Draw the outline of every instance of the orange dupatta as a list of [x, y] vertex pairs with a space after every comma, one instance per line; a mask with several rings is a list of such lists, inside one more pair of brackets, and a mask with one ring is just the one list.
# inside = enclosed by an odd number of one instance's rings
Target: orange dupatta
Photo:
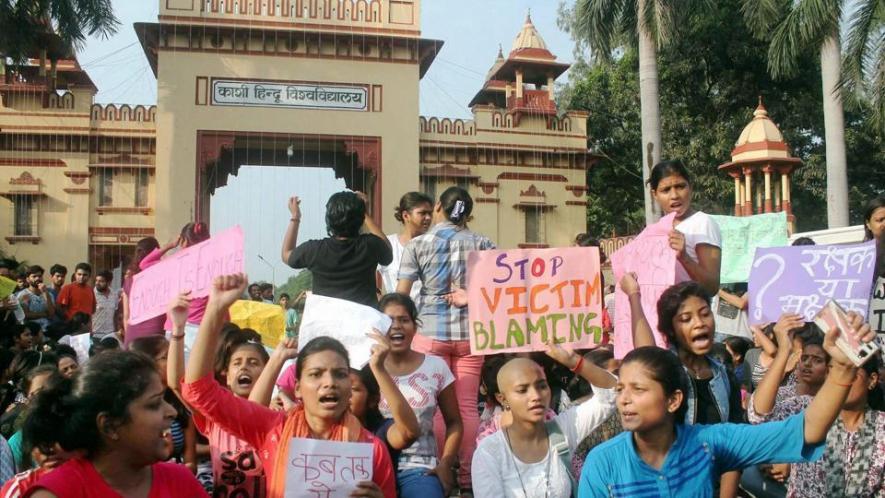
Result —
[[[299, 406], [290, 411], [285, 422], [280, 435], [280, 440], [273, 468], [273, 475], [268, 484], [267, 498], [284, 498], [286, 469], [290, 441], [294, 438], [310, 438], [310, 428], [308, 424], [303, 406]], [[348, 411], [344, 415], [339, 423], [334, 424], [328, 440], [342, 442], [359, 442], [363, 428], [359, 420]]]

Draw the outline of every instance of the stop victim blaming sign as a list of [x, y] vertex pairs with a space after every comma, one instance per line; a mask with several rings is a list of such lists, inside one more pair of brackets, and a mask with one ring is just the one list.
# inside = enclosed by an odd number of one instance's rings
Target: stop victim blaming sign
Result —
[[550, 340], [576, 348], [591, 348], [602, 343], [602, 311], [600, 269], [598, 248], [568, 248], [482, 251], [471, 252], [468, 257], [468, 282], [467, 287], [471, 353], [481, 355], [509, 352], [543, 351], [547, 349], [546, 343]]

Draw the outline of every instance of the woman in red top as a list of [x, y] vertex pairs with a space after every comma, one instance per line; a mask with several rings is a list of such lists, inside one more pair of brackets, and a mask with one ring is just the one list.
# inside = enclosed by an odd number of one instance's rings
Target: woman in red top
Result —
[[163, 398], [165, 390], [153, 360], [139, 353], [116, 351], [99, 354], [92, 358], [75, 380], [41, 392], [36, 398], [24, 426], [24, 440], [46, 453], [51, 453], [57, 444], [66, 451], [77, 451], [79, 455], [41, 478], [24, 496], [38, 498], [207, 498], [205, 491], [186, 467], [177, 464], [161, 463], [169, 457], [170, 425], [177, 412]]
[[232, 303], [241, 297], [246, 288], [247, 278], [242, 274], [217, 277], [213, 283], [204, 316], [187, 368], [182, 393], [185, 401], [213, 422], [258, 449], [260, 458], [264, 464], [267, 481], [267, 498], [284, 498], [289, 443], [292, 438], [308, 438], [347, 442], [373, 443], [373, 468], [372, 481], [362, 481], [351, 495], [355, 497], [396, 498], [396, 485], [392, 464], [385, 445], [371, 435], [348, 410], [351, 387], [348, 353], [340, 342], [326, 337], [316, 338], [303, 346], [296, 361], [296, 375], [299, 381], [294, 394], [302, 400], [302, 404], [286, 413], [272, 410], [253, 402], [238, 398], [215, 382], [213, 375], [213, 362], [224, 315]]

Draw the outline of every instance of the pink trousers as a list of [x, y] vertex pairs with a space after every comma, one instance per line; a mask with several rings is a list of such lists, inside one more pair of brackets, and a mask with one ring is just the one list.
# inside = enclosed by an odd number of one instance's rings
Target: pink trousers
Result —
[[[412, 347], [415, 351], [440, 357], [444, 360], [451, 370], [455, 378], [454, 384], [464, 431], [459, 453], [460, 466], [458, 476], [460, 487], [471, 488], [471, 463], [476, 444], [476, 439], [479, 423], [478, 398], [480, 375], [484, 356], [471, 356], [469, 341], [441, 341], [430, 339], [419, 334], [414, 337]], [[445, 439], [445, 424], [441, 413], [438, 409], [434, 418], [434, 429], [439, 451], [443, 451]]]

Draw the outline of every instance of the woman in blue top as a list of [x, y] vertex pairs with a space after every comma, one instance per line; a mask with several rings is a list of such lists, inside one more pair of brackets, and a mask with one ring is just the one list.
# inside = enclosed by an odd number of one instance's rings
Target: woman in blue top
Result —
[[[824, 346], [831, 357], [830, 369], [825, 383], [806, 411], [781, 421], [752, 425], [738, 424], [684, 425], [685, 374], [679, 361], [674, 355], [655, 347], [639, 347], [624, 357], [617, 386], [617, 408], [625, 432], [595, 448], [587, 457], [579, 484], [579, 498], [600, 497], [667, 497], [674, 496], [712, 497], [714, 484], [722, 473], [768, 462], [804, 462], [816, 460], [822, 456], [827, 433], [838, 414], [854, 381], [857, 369], [834, 343], [840, 331], [832, 330], [826, 334]], [[865, 342], [873, 341], [875, 336], [859, 315], [851, 313], [848, 318], [852, 330], [844, 331]]]

